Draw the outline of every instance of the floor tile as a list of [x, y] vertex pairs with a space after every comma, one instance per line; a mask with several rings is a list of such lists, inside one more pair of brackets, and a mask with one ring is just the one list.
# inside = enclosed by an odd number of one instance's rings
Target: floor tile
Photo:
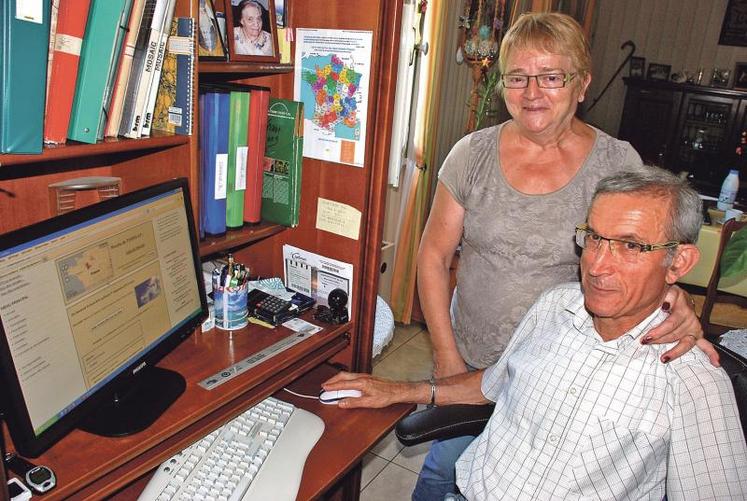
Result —
[[360, 497], [360, 501], [409, 501], [413, 490], [417, 480], [417, 475], [414, 473], [393, 463], [389, 463], [379, 475], [375, 477], [361, 493]]
[[361, 489], [364, 489], [389, 463], [389, 461], [371, 453], [367, 453], [362, 460], [362, 470]]
[[378, 456], [387, 460], [392, 460], [404, 447], [396, 437], [396, 436], [393, 430], [373, 447], [370, 452]]
[[425, 380], [430, 377], [432, 370], [432, 352], [429, 339], [427, 333], [419, 333], [406, 343], [390, 353], [382, 360], [373, 367], [373, 374], [377, 376], [393, 379], [410, 381]]
[[415, 347], [432, 352], [432, 348], [433, 348], [429, 332], [424, 329], [414, 335], [406, 344], [410, 347]]
[[428, 442], [405, 448], [391, 461], [394, 463], [416, 473], [419, 473], [423, 464], [425, 458], [429, 450], [431, 442]]
[[373, 361], [374, 366], [379, 362], [387, 357], [391, 353], [413, 338], [417, 334], [423, 330], [424, 326], [418, 323], [413, 323], [408, 325], [395, 324], [395, 328], [394, 335], [392, 340]]

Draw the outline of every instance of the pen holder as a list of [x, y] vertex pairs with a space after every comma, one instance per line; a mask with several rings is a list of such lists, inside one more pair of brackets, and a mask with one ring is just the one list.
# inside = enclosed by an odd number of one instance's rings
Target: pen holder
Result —
[[223, 330], [234, 330], [244, 328], [248, 323], [247, 296], [247, 283], [237, 287], [218, 287], [213, 289], [215, 326]]

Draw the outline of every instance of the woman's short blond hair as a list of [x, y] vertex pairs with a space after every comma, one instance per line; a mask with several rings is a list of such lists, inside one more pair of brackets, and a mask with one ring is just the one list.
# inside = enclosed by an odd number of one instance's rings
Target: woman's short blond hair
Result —
[[526, 48], [543, 50], [555, 54], [566, 55], [570, 57], [575, 70], [579, 77], [577, 81], [581, 82], [591, 71], [591, 56], [589, 44], [578, 22], [570, 16], [560, 13], [526, 13], [521, 15], [504, 36], [501, 44], [499, 56], [499, 68], [501, 75], [505, 73], [509, 53], [513, 50]]

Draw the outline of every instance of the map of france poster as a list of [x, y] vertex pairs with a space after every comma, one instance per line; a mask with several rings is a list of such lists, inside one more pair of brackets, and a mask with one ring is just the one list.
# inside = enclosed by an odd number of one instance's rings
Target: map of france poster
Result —
[[365, 31], [297, 28], [296, 33], [297, 38], [294, 92], [295, 100], [304, 102], [304, 130], [303, 153], [305, 157], [363, 167], [365, 153], [369, 79], [371, 66], [372, 32]]

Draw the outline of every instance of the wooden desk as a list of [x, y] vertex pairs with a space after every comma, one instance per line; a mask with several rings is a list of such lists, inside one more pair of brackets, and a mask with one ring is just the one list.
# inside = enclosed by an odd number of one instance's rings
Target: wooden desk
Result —
[[[701, 253], [700, 260], [693, 269], [678, 281], [683, 283], [703, 287], [707, 287], [709, 282], [715, 261], [721, 235], [721, 225], [715, 224], [702, 226], [699, 235], [697, 245]], [[747, 297], [747, 276], [733, 276], [720, 279], [719, 290]]]
[[[267, 396], [292, 383], [294, 389], [311, 393], [318, 392], [320, 383], [334, 373], [334, 369], [323, 363], [348, 345], [346, 333], [350, 324], [331, 329], [326, 329], [241, 375], [209, 391], [198, 386], [199, 381], [292, 333], [281, 327], [272, 330], [253, 327], [232, 333], [216, 330], [204, 334], [195, 333], [161, 362], [160, 366], [179, 371], [187, 381], [185, 393], [152, 425], [144, 431], [127, 437], [117, 438], [98, 437], [79, 430], [73, 431], [35, 461], [53, 468], [59, 483], [44, 499], [99, 499], [116, 494], [117, 498], [132, 499], [139, 493], [152, 470], [163, 461]], [[310, 499], [323, 493], [358, 463], [366, 450], [389, 431], [400, 418], [410, 412], [414, 406], [400, 405], [384, 410], [346, 411], [295, 397], [283, 391], [279, 397], [316, 413], [325, 421], [325, 432], [308, 459], [298, 499]]]

